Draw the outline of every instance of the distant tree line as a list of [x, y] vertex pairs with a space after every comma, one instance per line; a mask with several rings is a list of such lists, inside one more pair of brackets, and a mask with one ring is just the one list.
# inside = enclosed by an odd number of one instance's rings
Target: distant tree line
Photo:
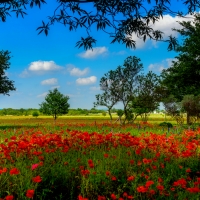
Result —
[[[46, 115], [41, 112], [40, 113], [40, 109], [30, 108], [26, 109], [22, 108], [18, 109], [8, 108], [2, 108], [4, 109], [0, 110], [0, 116], [12, 115], [13, 116], [31, 116], [35, 114], [32, 114], [36, 112], [40, 115]], [[95, 109], [96, 108], [88, 109], [84, 109], [78, 108], [76, 109], [69, 109], [67, 115], [72, 116], [84, 115], [95, 114], [101, 114], [105, 113], [105, 110]], [[114, 108], [113, 110], [112, 108], [112, 113], [118, 112], [116, 111], [118, 110]]]

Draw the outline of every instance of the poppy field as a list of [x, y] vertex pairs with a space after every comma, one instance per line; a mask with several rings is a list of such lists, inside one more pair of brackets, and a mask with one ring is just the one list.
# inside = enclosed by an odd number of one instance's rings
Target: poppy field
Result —
[[53, 199], [86, 200], [102, 200], [161, 199], [199, 200], [200, 194], [200, 127], [193, 130], [184, 130], [177, 132], [175, 128], [171, 133], [164, 130], [157, 131], [152, 124], [131, 125], [124, 127], [114, 126], [108, 123], [102, 122], [93, 122], [89, 124], [84, 122], [74, 123], [64, 120], [55, 125], [44, 122], [39, 124], [29, 122], [30, 126], [15, 122], [15, 127], [8, 126], [0, 131], [0, 199], [10, 200], [15, 199], [21, 200], [26, 199], [42, 200]]

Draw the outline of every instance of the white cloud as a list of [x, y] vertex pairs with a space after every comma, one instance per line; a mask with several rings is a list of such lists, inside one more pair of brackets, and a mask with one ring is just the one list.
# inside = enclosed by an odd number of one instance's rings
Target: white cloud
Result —
[[77, 84], [80, 85], [88, 85], [96, 83], [97, 79], [97, 77], [95, 76], [90, 76], [92, 77], [82, 78], [78, 78], [76, 81]]
[[53, 61], [35, 61], [30, 63], [28, 68], [23, 71], [20, 75], [22, 77], [26, 77], [32, 74], [40, 75], [45, 73], [59, 71], [63, 69], [64, 69], [64, 68], [58, 65]]
[[69, 64], [68, 66], [67, 64], [68, 70], [71, 76], [83, 76], [89, 73], [89, 68], [88, 67], [82, 70], [78, 68], [73, 65]]
[[42, 85], [56, 85], [58, 82], [56, 78], [50, 78], [52, 79], [47, 79], [42, 81], [41, 84]]
[[61, 69], [63, 68], [57, 65], [56, 64], [54, 61], [34, 61], [36, 62], [32, 62], [29, 66], [28, 70], [31, 71], [56, 71]]
[[37, 95], [38, 98], [42, 98], [46, 97], [46, 96], [48, 93], [49, 92], [45, 92], [39, 95]]
[[93, 48], [93, 50], [91, 50], [91, 49], [86, 51], [79, 54], [77, 55], [80, 57], [87, 59], [92, 59], [98, 57], [96, 56], [105, 55], [103, 56], [107, 55], [108, 51], [108, 49], [104, 46], [102, 47], [97, 47]]
[[[163, 15], [163, 18], [153, 24], [154, 23], [150, 23], [152, 29], [153, 28], [155, 30], [159, 30], [163, 32], [163, 39], [167, 39], [169, 37], [167, 36], [173, 35], [171, 36], [177, 37], [178, 36], [178, 32], [174, 31], [172, 31], [172, 28], [179, 29], [183, 27], [178, 23], [178, 21], [182, 22], [183, 21], [193, 21], [193, 19], [191, 15], [187, 15], [186, 17], [188, 18], [182, 18], [177, 16], [173, 17], [169, 15]], [[132, 36], [132, 39], [136, 41], [136, 48], [140, 49], [145, 47], [149, 39], [148, 37], [144, 43], [143, 40], [143, 39], [138, 38], [134, 33]], [[157, 48], [157, 42], [153, 40], [152, 39], [151, 45], [152, 45]]]
[[90, 90], [95, 91], [99, 91], [100, 89], [100, 87], [92, 86], [94, 87], [90, 87]]
[[154, 72], [160, 72], [158, 73], [162, 72], [163, 69], [166, 69], [172, 66], [172, 61], [176, 61], [177, 60], [172, 58], [168, 58], [164, 60], [163, 60], [159, 63], [150, 64], [148, 67], [148, 69]]

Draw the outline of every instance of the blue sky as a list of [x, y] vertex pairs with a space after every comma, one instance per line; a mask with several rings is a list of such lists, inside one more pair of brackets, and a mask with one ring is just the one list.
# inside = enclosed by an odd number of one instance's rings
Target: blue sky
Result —
[[[172, 61], [177, 54], [174, 52], [167, 52], [167, 43], [155, 42], [148, 40], [144, 43], [133, 35], [136, 41], [137, 50], [127, 49], [123, 44], [110, 44], [111, 40], [105, 33], [93, 30], [91, 34], [98, 40], [93, 50], [84, 51], [84, 49], [79, 49], [75, 47], [76, 42], [80, 39], [81, 36], [86, 36], [85, 30], [79, 30], [75, 32], [70, 32], [64, 26], [57, 24], [51, 27], [48, 37], [43, 34], [38, 35], [36, 29], [47, 16], [52, 14], [55, 2], [48, 3], [48, 5], [42, 6], [42, 9], [36, 8], [31, 9], [27, 8], [28, 15], [24, 18], [8, 17], [6, 23], [0, 22], [0, 50], [10, 50], [12, 56], [10, 69], [6, 71], [9, 78], [15, 82], [16, 91], [10, 92], [10, 96], [0, 95], [0, 108], [39, 108], [39, 105], [44, 99], [49, 90], [57, 87], [60, 92], [70, 97], [69, 103], [71, 108], [82, 108], [91, 109], [95, 100], [95, 95], [101, 92], [99, 86], [100, 78], [111, 69], [115, 69], [118, 65], [122, 65], [125, 59], [129, 56], [136, 56], [141, 59], [144, 67], [144, 74], [150, 70], [159, 74], [163, 68], [170, 67]], [[172, 32], [171, 28], [180, 28], [180, 26], [176, 21], [182, 19], [168, 15], [164, 15], [163, 20], [153, 26], [164, 32], [164, 40], [170, 33], [178, 37], [177, 32]], [[116, 108], [121, 106], [117, 104]]]

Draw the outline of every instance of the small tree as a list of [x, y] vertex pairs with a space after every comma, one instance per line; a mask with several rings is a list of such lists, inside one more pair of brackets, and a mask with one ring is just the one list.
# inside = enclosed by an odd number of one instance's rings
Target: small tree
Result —
[[2, 51], [4, 50], [0, 51], [0, 94], [7, 95], [9, 95], [9, 91], [13, 91], [17, 88], [14, 87], [14, 82], [8, 79], [8, 78], [5, 73], [5, 70], [9, 69], [10, 65], [10, 62], [9, 62], [11, 58], [10, 53], [9, 51]]
[[104, 110], [102, 113], [103, 116], [106, 116], [106, 112]]
[[125, 112], [121, 109], [119, 109], [118, 111], [117, 109], [117, 114], [119, 118], [120, 123], [121, 125], [121, 119], [124, 113]]
[[125, 118], [123, 122], [124, 124], [127, 119], [127, 117], [130, 112], [128, 110], [128, 105], [131, 101], [133, 97], [135, 88], [136, 84], [137, 86], [137, 81], [139, 72], [143, 69], [143, 65], [140, 63], [140, 59], [134, 56], [130, 56], [125, 59], [123, 66], [118, 66], [116, 70], [111, 70], [102, 77], [100, 81], [100, 87], [103, 92], [104, 93], [96, 95], [96, 103], [93, 104], [96, 106], [105, 106], [108, 108], [108, 112], [110, 116], [111, 121], [112, 119], [111, 110], [116, 103], [121, 102], [122, 102], [123, 106], [123, 109], [125, 117]]
[[70, 106], [68, 102], [69, 98], [68, 96], [65, 96], [59, 92], [57, 88], [55, 88], [52, 92], [51, 89], [45, 98], [45, 102], [41, 102], [43, 103], [39, 104], [40, 106], [40, 112], [44, 113], [42, 114], [52, 115], [54, 119], [55, 122], [56, 120], [59, 115], [66, 114], [68, 113], [69, 106]]
[[39, 115], [40, 114], [36, 111], [35, 110], [32, 114], [32, 116], [37, 118]]

